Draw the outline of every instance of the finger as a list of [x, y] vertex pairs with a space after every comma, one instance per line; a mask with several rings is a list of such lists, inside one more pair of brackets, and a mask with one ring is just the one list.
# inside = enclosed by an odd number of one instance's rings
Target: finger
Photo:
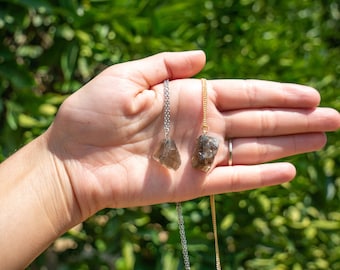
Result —
[[152, 86], [156, 85], [162, 82], [166, 79], [175, 79], [191, 77], [200, 71], [205, 66], [205, 55], [203, 51], [188, 51], [184, 52], [169, 52], [161, 53], [139, 60], [129, 62], [112, 66], [110, 70], [111, 73], [122, 78], [126, 78], [139, 84], [148, 89]]
[[244, 110], [232, 111], [224, 114], [225, 126], [225, 133], [227, 137], [248, 137], [271, 136], [275, 136], [301, 133], [322, 132], [333, 131], [339, 128], [340, 122], [339, 114], [336, 110], [328, 108], [316, 108], [314, 109], [283, 109], [279, 110], [271, 109]]
[[[254, 138], [238, 138], [232, 139], [232, 165], [245, 165], [258, 164], [298, 154], [315, 151], [320, 149], [326, 144], [326, 137], [324, 133], [313, 133], [309, 134], [300, 134], [285, 136]], [[227, 140], [224, 145], [224, 149], [222, 150], [223, 160], [218, 166], [226, 166], [229, 162], [229, 144]]]
[[314, 89], [307, 86], [295, 84], [274, 82], [258, 80], [212, 80], [214, 81], [209, 81], [215, 93], [215, 104], [220, 111], [235, 109], [249, 108], [276, 107], [290, 108], [294, 107], [299, 108], [309, 108], [318, 106], [320, 99], [320, 94]]
[[270, 186], [280, 184], [292, 180], [296, 173], [295, 167], [289, 163], [273, 163], [267, 164], [245, 166], [240, 165], [238, 166], [231, 166], [217, 167], [213, 169], [202, 186], [202, 192], [204, 195], [224, 193], [227, 192], [233, 192], [258, 188], [266, 186]]

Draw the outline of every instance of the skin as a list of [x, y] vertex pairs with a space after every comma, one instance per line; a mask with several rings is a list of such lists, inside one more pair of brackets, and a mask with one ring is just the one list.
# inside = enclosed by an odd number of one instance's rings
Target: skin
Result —
[[[206, 195], [238, 191], [279, 184], [292, 180], [296, 173], [292, 164], [282, 162], [262, 164], [283, 157], [321, 149], [326, 143], [325, 132], [338, 130], [340, 126], [340, 114], [332, 108], [319, 108], [320, 96], [316, 90], [306, 86], [254, 80], [208, 80], [208, 116], [209, 134], [220, 140], [220, 146], [213, 167], [207, 174], [191, 168], [191, 156], [196, 139], [201, 133], [202, 110], [201, 97], [201, 80], [191, 78], [205, 66], [205, 54], [200, 51], [174, 53], [162, 53], [144, 59], [111, 66], [67, 99], [60, 108], [54, 122], [46, 132], [14, 154], [0, 165], [0, 232], [2, 236], [0, 243], [0, 269], [22, 269], [48, 247], [58, 236], [103, 208], [119, 208], [188, 200]], [[163, 80], [170, 78], [171, 106], [171, 137], [175, 140], [182, 159], [182, 166], [176, 171], [168, 170], [151, 158], [163, 136]], [[225, 138], [233, 138], [233, 166], [228, 166], [228, 145]]]

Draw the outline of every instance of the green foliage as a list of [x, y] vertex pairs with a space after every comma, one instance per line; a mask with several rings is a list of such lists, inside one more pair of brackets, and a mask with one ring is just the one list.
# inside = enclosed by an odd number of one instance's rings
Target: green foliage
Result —
[[[340, 109], [340, 48], [340, 13], [338, 0], [302, 0], [272, 1], [257, 0], [179, 1], [143, 0], [137, 1], [81, 0], [9, 0], [1, 1], [0, 18], [0, 159], [4, 159], [22, 145], [39, 135], [50, 125], [59, 106], [64, 99], [108, 65], [143, 57], [162, 51], [202, 49], [207, 53], [207, 65], [200, 75], [209, 78], [256, 78], [307, 84], [319, 88], [323, 105]], [[217, 196], [217, 213], [219, 225], [219, 239], [224, 269], [340, 269], [340, 213], [340, 144], [338, 132], [329, 135], [329, 142], [323, 151], [290, 158], [298, 170], [298, 175], [293, 182], [280, 186]], [[64, 235], [32, 264], [31, 269], [183, 269], [175, 208], [172, 203], [150, 207], [127, 209], [106, 209]], [[209, 205], [207, 197], [183, 203], [192, 269], [214, 269], [214, 253]]]

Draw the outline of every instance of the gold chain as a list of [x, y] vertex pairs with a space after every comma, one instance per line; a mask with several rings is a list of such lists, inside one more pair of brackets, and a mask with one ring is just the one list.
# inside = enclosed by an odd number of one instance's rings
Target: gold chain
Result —
[[207, 114], [208, 99], [207, 88], [206, 81], [205, 79], [201, 79], [202, 85], [202, 94], [203, 112], [202, 130], [202, 131], [205, 135], [208, 131], [207, 116]]
[[218, 240], [217, 230], [216, 213], [215, 200], [214, 195], [210, 195], [210, 201], [211, 209], [212, 221], [214, 238], [215, 246], [216, 264], [216, 268], [217, 270], [221, 270], [220, 258]]
[[[215, 245], [216, 265], [216, 270], [221, 270], [220, 258], [218, 240], [217, 229], [216, 214], [215, 199], [214, 195], [210, 195], [210, 203], [212, 219], [213, 232]], [[202, 131], [205, 135], [208, 132], [207, 115], [208, 97], [206, 80], [205, 79], [201, 79], [202, 87], [202, 96], [203, 114], [202, 127]]]

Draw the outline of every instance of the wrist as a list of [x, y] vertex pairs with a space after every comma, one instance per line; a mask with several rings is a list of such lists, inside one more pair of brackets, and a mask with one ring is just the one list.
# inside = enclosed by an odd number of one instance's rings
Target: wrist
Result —
[[[0, 261], [0, 269], [17, 269], [24, 268], [42, 252], [59, 236], [73, 226], [81, 221], [78, 209], [72, 194], [72, 188], [68, 180], [66, 172], [63, 168], [62, 163], [57, 160], [48, 147], [48, 133], [45, 133], [18, 151], [0, 165], [0, 232], [3, 237], [0, 242], [0, 257], [4, 259]], [[17, 254], [20, 254], [21, 260], [17, 261]]]
[[[40, 148], [42, 152], [43, 159], [46, 163], [45, 166], [41, 166], [42, 174], [48, 179], [46, 182], [47, 187], [46, 188], [47, 192], [43, 194], [41, 201], [45, 206], [44, 206], [46, 214], [54, 228], [56, 234], [60, 235], [82, 221], [81, 211], [78, 203], [73, 191], [73, 188], [67, 171], [62, 160], [58, 156], [54, 150], [50, 140], [49, 129], [37, 139], [37, 143], [40, 144]], [[46, 202], [46, 201], [50, 202], [46, 205]]]

